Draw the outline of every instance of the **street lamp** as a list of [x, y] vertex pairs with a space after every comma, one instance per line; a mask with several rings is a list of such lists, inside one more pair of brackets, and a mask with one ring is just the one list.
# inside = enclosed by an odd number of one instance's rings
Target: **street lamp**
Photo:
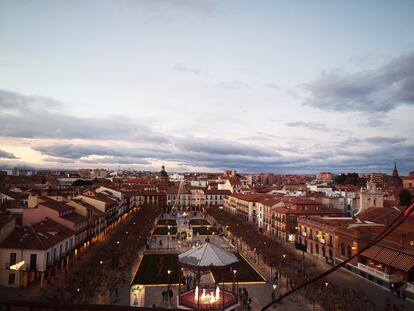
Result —
[[[237, 285], [236, 286], [236, 297], [238, 297], [238, 281], [236, 284], [236, 278], [237, 270], [233, 270], [233, 278], [234, 276], [233, 286]], [[224, 288], [223, 289], [224, 291]]]
[[168, 278], [168, 292], [167, 293], [169, 298], [170, 284], [170, 278], [171, 270], [167, 270]]
[[168, 232], [167, 245], [167, 249], [169, 249], [169, 242], [170, 232]]

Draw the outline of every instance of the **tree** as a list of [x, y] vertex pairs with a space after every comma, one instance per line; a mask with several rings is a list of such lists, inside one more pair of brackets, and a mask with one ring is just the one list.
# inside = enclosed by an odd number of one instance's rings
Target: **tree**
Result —
[[402, 205], [406, 206], [410, 204], [413, 198], [413, 197], [408, 189], [402, 189], [399, 195], [400, 205]]

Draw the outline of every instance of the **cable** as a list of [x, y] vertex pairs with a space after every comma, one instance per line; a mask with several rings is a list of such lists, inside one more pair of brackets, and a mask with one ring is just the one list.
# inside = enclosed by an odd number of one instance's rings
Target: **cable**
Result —
[[[401, 223], [405, 221], [414, 210], [414, 202], [413, 202], [392, 221], [379, 235], [364, 248], [362, 249], [354, 255], [330, 269], [322, 273], [310, 280], [287, 292], [276, 299], [272, 301], [261, 309], [261, 311], [267, 310], [271, 306], [276, 303], [281, 302], [281, 300], [292, 294], [297, 291], [315, 282], [322, 279], [340, 268], [344, 266], [353, 259], [374, 245], [382, 240], [398, 227]], [[392, 225], [397, 224], [394, 226]]]

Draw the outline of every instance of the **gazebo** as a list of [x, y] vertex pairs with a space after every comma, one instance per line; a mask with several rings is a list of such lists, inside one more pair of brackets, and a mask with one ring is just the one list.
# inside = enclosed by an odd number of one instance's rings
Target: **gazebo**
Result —
[[[234, 265], [240, 260], [232, 253], [225, 250], [211, 243], [205, 243], [200, 246], [189, 250], [179, 255], [178, 260], [181, 270], [186, 269], [195, 275], [193, 282], [186, 282], [183, 286], [179, 285], [178, 307], [182, 309], [193, 310], [234, 310], [238, 305], [238, 297], [235, 284], [235, 278], [236, 270], [233, 269]], [[202, 275], [208, 274], [213, 271], [218, 271], [222, 272], [222, 283], [202, 283], [200, 280]], [[224, 282], [224, 273], [226, 269], [231, 269], [234, 273], [233, 283], [229, 285]]]

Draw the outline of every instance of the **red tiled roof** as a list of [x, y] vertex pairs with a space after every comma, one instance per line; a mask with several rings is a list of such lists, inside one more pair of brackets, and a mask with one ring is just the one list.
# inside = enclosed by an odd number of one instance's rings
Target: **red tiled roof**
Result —
[[70, 237], [70, 236], [74, 235], [74, 231], [69, 229], [64, 226], [57, 223], [50, 219], [48, 219], [42, 221], [42, 222], [25, 227], [21, 227], [16, 229], [0, 244], [0, 248], [23, 249], [47, 249]]
[[86, 222], [87, 221], [87, 217], [83, 216], [73, 212], [69, 214], [60, 216], [61, 218], [73, 223], [77, 224], [82, 222]]
[[73, 208], [67, 205], [64, 202], [60, 201], [56, 201], [46, 197], [42, 197], [43, 202], [39, 202], [39, 205], [41, 205], [54, 210], [60, 213], [61, 212], [70, 211], [68, 210], [73, 210]]
[[321, 205], [321, 203], [317, 201], [308, 198], [304, 198], [300, 197], [301, 198], [287, 198], [283, 200], [285, 203], [289, 203], [299, 205]]

